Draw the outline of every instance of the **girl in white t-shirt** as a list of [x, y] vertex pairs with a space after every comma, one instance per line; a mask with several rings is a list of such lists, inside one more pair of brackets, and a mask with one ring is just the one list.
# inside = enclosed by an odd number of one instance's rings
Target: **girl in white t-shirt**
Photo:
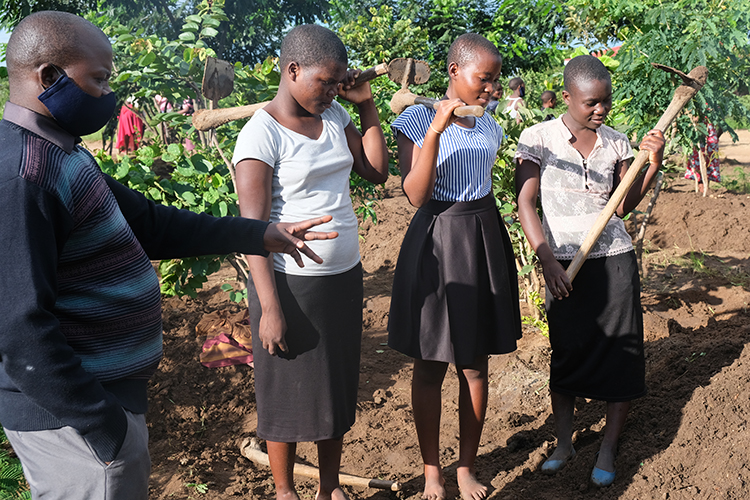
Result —
[[[354, 72], [347, 72], [346, 48], [332, 31], [317, 25], [303, 25], [292, 29], [282, 42], [280, 62], [281, 79], [277, 96], [248, 122], [239, 135], [233, 159], [236, 166], [239, 203], [242, 216], [279, 222], [333, 215], [333, 220], [318, 230], [339, 232], [336, 240], [308, 243], [325, 262], [300, 269], [291, 259], [280, 256], [248, 258], [251, 274], [248, 290], [255, 365], [255, 387], [258, 412], [257, 436], [265, 439], [278, 499], [297, 499], [292, 473], [297, 441], [316, 441], [318, 446], [320, 481], [317, 499], [346, 499], [338, 481], [343, 436], [355, 421], [362, 320], [362, 273], [359, 254], [357, 224], [349, 193], [349, 175], [352, 170], [370, 182], [384, 183], [388, 173], [387, 150], [369, 84], [352, 87]], [[338, 95], [357, 105], [364, 134], [359, 132], [344, 109], [333, 99]]]

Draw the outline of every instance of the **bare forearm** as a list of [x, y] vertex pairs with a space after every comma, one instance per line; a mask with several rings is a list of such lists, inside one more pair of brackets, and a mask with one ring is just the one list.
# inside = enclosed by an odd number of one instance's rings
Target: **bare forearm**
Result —
[[641, 176], [639, 176], [631, 187], [617, 211], [618, 217], [624, 217], [638, 206], [640, 202], [649, 191], [658, 172], [660, 165], [655, 165], [651, 164]]
[[545, 237], [541, 222], [534, 206], [522, 205], [519, 200], [519, 220], [527, 239], [533, 250], [534, 250], [543, 266], [548, 262], [556, 260], [548, 243]]
[[362, 132], [362, 145], [364, 161], [370, 171], [367, 180], [377, 184], [380, 184], [386, 181], [388, 176], [388, 155], [377, 109], [372, 99], [369, 99], [357, 105], [360, 117]]
[[247, 261], [259, 301], [263, 312], [275, 309], [280, 309], [280, 302], [276, 286], [273, 265], [273, 255], [268, 257], [252, 256], [245, 256]]
[[405, 177], [403, 178], [402, 185], [404, 192], [412, 205], [416, 207], [420, 207], [427, 203], [432, 197], [436, 179], [436, 166], [439, 148], [439, 135], [432, 130], [428, 130], [421, 149], [415, 161], [413, 161], [410, 169]]

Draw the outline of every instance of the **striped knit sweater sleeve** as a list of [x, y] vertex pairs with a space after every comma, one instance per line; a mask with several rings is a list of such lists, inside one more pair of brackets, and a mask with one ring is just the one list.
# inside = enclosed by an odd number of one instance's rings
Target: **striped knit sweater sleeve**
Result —
[[146, 413], [146, 383], [157, 367], [162, 352], [160, 291], [158, 280], [148, 257], [161, 258], [236, 251], [263, 254], [262, 239], [267, 223], [244, 219], [224, 220], [158, 206], [103, 175], [89, 153], [77, 147], [70, 154], [22, 127], [0, 120], [0, 257], [4, 265], [0, 278], [0, 423], [7, 429], [27, 432], [69, 426], [77, 430], [89, 443], [103, 462], [114, 460], [128, 430], [123, 408], [136, 413]]

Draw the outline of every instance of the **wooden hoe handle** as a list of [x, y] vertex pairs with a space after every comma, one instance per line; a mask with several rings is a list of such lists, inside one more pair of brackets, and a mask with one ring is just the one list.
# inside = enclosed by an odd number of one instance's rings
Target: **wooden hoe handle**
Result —
[[[393, 95], [390, 104], [391, 110], [396, 114], [400, 114], [409, 106], [420, 104], [433, 109], [437, 109], [439, 100], [416, 95], [403, 88]], [[485, 111], [484, 107], [477, 105], [472, 106], [462, 106], [455, 109], [453, 113], [457, 116], [472, 116], [479, 117], [483, 115]]]
[[[198, 110], [193, 114], [192, 123], [197, 130], [204, 131], [211, 129], [232, 121], [248, 118], [254, 115], [255, 112], [267, 105], [270, 101], [257, 103], [244, 106], [229, 108], [220, 108], [211, 110], [203, 109]], [[388, 63], [382, 63], [360, 73], [355, 80], [355, 86], [374, 79], [388, 72]]]
[[[485, 109], [484, 107], [477, 105], [473, 105], [469, 106], [462, 106], [455, 109], [453, 113], [456, 116], [462, 117], [471, 116], [480, 117], [484, 115]], [[439, 100], [435, 99], [418, 96], [415, 96], [415, 104], [420, 104], [429, 107], [433, 109], [437, 109]]]
[[[573, 280], [609, 221], [647, 163], [649, 156], [649, 152], [641, 149], [603, 210], [599, 215], [584, 241], [567, 269], [566, 273], [571, 281]], [[685, 82], [676, 89], [672, 101], [654, 128], [664, 132], [683, 108], [705, 84], [708, 72], [707, 68], [703, 66], [697, 66], [687, 76], [690, 80], [683, 78]]]
[[205, 109], [196, 110], [192, 118], [192, 124], [198, 130], [203, 131], [211, 129], [232, 121], [250, 117], [256, 112], [266, 106], [270, 101], [230, 108], [220, 108], [211, 110]]

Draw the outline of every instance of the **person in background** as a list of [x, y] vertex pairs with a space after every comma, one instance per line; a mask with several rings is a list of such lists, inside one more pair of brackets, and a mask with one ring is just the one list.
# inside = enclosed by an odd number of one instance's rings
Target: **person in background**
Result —
[[498, 83], [493, 91], [490, 97], [490, 101], [486, 107], [486, 112], [494, 115], [499, 105], [499, 101], [502, 97], [503, 93], [502, 85], [501, 87]]
[[[542, 112], [549, 109], [553, 109], [556, 107], [557, 101], [555, 92], [550, 90], [546, 90], [541, 94], [540, 98], [542, 102]], [[545, 117], [543, 121], [547, 121], [552, 120], [555, 118], [554, 114], [548, 113]]]
[[122, 106], [118, 119], [117, 141], [116, 146], [119, 152], [128, 155], [131, 151], [135, 151], [143, 137], [144, 129], [144, 123], [140, 117], [135, 113], [134, 108], [135, 103], [130, 96]]
[[[707, 134], [703, 141], [698, 145], [694, 146], [692, 151], [688, 158], [684, 179], [695, 180], [698, 187], [703, 187], [703, 180], [701, 175], [700, 160], [700, 155], [703, 155], [706, 166], [706, 175], [709, 181], [721, 182], [719, 148], [719, 133], [712, 123], [706, 118], [704, 122], [707, 128]], [[697, 115], [693, 119], [694, 123], [698, 122]]]
[[506, 99], [504, 112], [508, 114], [511, 118], [516, 120], [517, 123], [521, 123], [522, 119], [520, 112], [518, 111], [520, 107], [525, 107], [525, 103], [524, 99], [525, 95], [525, 83], [520, 77], [514, 77], [509, 82], [509, 87], [511, 91], [511, 95]]

